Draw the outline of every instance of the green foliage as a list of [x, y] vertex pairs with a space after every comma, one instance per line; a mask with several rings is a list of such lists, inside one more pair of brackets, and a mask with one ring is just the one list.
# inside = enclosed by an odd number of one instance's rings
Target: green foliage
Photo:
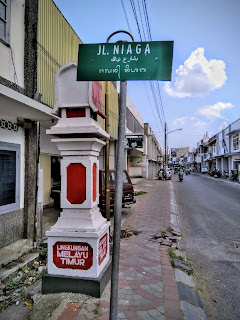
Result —
[[203, 288], [202, 288], [198, 286], [196, 286], [197, 291], [201, 293], [202, 295], [204, 292]]
[[172, 233], [174, 230], [170, 225], [168, 228], [167, 226], [167, 231]]
[[12, 281], [7, 283], [5, 288], [6, 288], [7, 291], [13, 290], [17, 288], [19, 283], [19, 280], [13, 279]]
[[101, 306], [101, 302], [99, 301], [95, 303], [96, 307], [93, 311], [93, 313], [97, 315], [97, 316], [101, 316], [102, 315]]
[[136, 191], [135, 193], [135, 197], [136, 196], [147, 194], [147, 192], [141, 191]]
[[161, 237], [164, 238], [165, 238], [166, 234], [166, 232], [167, 231], [163, 230], [161, 232]]
[[184, 264], [188, 264], [184, 261], [184, 258], [182, 256], [176, 255], [175, 250], [172, 248], [168, 248], [168, 250], [169, 260], [172, 266], [174, 266], [174, 262], [177, 261], [184, 262]]

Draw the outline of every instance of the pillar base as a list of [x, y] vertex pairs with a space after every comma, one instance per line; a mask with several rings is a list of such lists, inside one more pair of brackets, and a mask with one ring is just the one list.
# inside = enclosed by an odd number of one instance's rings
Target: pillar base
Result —
[[98, 278], [102, 271], [108, 263], [110, 255], [109, 244], [109, 231], [110, 223], [106, 221], [102, 228], [95, 232], [89, 232], [86, 230], [85, 232], [61, 231], [61, 228], [57, 231], [53, 231], [53, 227], [50, 231], [45, 232], [48, 238], [48, 273], [56, 276], [60, 276], [86, 278]]
[[78, 293], [85, 294], [98, 298], [100, 298], [111, 277], [111, 261], [109, 261], [101, 273], [98, 278], [88, 278], [70, 277], [60, 276], [45, 274], [42, 279], [42, 294], [46, 294], [66, 292]]

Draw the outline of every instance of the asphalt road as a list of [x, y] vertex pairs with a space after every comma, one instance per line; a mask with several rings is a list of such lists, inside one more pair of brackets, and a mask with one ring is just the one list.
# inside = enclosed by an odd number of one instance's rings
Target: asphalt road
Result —
[[194, 277], [196, 285], [199, 289], [205, 312], [208, 320], [240, 320], [240, 184], [232, 183], [224, 181], [207, 176], [192, 174], [184, 177], [184, 182], [178, 182], [178, 177], [176, 174], [172, 176], [172, 181], [179, 213], [180, 227], [183, 233], [183, 237], [180, 243], [181, 248], [185, 249], [188, 257], [193, 267], [195, 273]]

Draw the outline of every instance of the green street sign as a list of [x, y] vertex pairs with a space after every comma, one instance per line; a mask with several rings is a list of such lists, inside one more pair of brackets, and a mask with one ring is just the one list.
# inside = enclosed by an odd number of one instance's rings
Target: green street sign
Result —
[[79, 44], [78, 60], [77, 79], [79, 81], [113, 81], [136, 80], [158, 80], [171, 81], [173, 51], [173, 41], [155, 41], [151, 42], [131, 42], [111, 43], [89, 44]]

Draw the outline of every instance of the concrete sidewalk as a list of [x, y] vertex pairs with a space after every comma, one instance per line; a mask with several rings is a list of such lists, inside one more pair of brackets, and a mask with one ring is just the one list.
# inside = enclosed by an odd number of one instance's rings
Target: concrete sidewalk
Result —
[[[183, 319], [175, 277], [174, 271], [169, 262], [167, 251], [168, 246], [162, 245], [153, 237], [170, 226], [170, 183], [166, 181], [151, 180], [151, 183], [143, 180], [139, 181], [142, 186], [138, 184], [136, 190], [144, 189], [144, 187], [149, 190], [148, 194], [139, 202], [131, 216], [123, 224], [122, 229], [129, 229], [138, 231], [139, 235], [126, 238], [121, 240], [119, 283], [118, 304], [118, 319], [145, 319], [157, 319], [178, 320]], [[94, 319], [105, 320], [109, 319], [110, 299], [110, 283], [109, 283], [100, 299], [90, 298], [78, 303], [68, 302], [59, 316], [52, 317], [51, 319], [66, 320], [81, 320]]]

